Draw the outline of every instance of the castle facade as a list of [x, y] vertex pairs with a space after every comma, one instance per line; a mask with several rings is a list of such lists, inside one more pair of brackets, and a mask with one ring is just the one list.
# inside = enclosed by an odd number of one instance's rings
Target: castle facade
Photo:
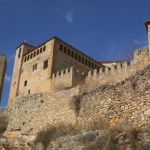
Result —
[[89, 71], [96, 69], [104, 68], [105, 66], [90, 57], [68, 44], [57, 37], [53, 37], [47, 41], [37, 46], [36, 47], [26, 43], [23, 43], [16, 48], [16, 53], [13, 73], [9, 99], [9, 104], [11, 104], [16, 96], [22, 95], [32, 94], [30, 93], [47, 92], [54, 91], [75, 86], [80, 83], [84, 81]]
[[[16, 53], [13, 73], [10, 91], [9, 100], [9, 107], [13, 102], [16, 96], [22, 96], [35, 93], [57, 91], [65, 88], [65, 89], [73, 87], [82, 83], [84, 83], [85, 87], [92, 88], [92, 89], [97, 87], [108, 83], [110, 84], [114, 84], [127, 78], [135, 74], [139, 70], [148, 64], [149, 64], [150, 54], [149, 52], [150, 46], [148, 43], [148, 47], [137, 49], [134, 53], [133, 60], [129, 61], [107, 61], [109, 62], [101, 61], [97, 61], [88, 56], [87, 55], [68, 44], [57, 37], [54, 37], [37, 46], [33, 46], [29, 44], [25, 43], [20, 44], [16, 49]], [[145, 24], [148, 32], [148, 40], [150, 44], [150, 23], [148, 20]]]

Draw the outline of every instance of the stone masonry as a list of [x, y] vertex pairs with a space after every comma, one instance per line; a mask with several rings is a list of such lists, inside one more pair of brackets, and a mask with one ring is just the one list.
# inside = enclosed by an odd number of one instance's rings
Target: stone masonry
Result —
[[2, 90], [4, 81], [6, 66], [6, 59], [5, 55], [1, 54], [0, 55], [0, 98], [1, 100], [2, 92]]

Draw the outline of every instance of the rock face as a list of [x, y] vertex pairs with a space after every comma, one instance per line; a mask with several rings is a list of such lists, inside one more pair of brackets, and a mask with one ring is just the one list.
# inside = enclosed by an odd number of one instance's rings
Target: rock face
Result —
[[[35, 145], [34, 141], [30, 141], [26, 138], [20, 137], [18, 137], [14, 139], [8, 139], [4, 137], [1, 137], [0, 142], [0, 149], [3, 150], [150, 150], [150, 131], [143, 131], [135, 133], [132, 133], [127, 131], [123, 131], [117, 134], [114, 132], [113, 134], [108, 131], [109, 130], [104, 130], [100, 129], [102, 130], [88, 131], [82, 131], [81, 133], [74, 135], [66, 135], [58, 137], [53, 138], [53, 140], [49, 140], [47, 145], [43, 145], [45, 144], [39, 140]], [[50, 135], [46, 137], [49, 138]]]

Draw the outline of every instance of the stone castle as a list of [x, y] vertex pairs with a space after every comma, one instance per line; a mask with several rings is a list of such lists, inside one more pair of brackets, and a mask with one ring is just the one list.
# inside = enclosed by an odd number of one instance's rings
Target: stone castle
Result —
[[6, 56], [2, 54], [0, 54], [0, 98], [1, 100], [2, 92], [2, 91], [4, 80], [6, 68], [6, 63], [7, 65], [6, 60]]
[[[25, 43], [20, 44], [16, 49], [16, 54], [13, 73], [11, 86], [9, 100], [9, 105], [11, 105], [16, 97], [22, 95], [22, 96], [35, 93], [44, 92], [59, 91], [57, 90], [63, 89], [70, 88], [82, 83], [91, 84], [94, 86], [98, 86], [104, 84], [108, 82], [112, 82], [112, 83], [120, 81], [134, 74], [137, 70], [141, 69], [144, 65], [148, 63], [149, 59], [149, 48], [145, 48], [139, 49], [134, 52], [134, 57], [131, 62], [125, 61], [108, 61], [104, 62], [95, 60], [63, 41], [57, 37], [53, 37], [47, 41], [37, 46], [33, 46], [29, 44]], [[149, 23], [147, 21], [146, 26], [148, 31]]]
[[[9, 106], [11, 110], [8, 128], [7, 131], [21, 131], [21, 134], [28, 134], [37, 132], [47, 125], [60, 122], [75, 123], [76, 121], [83, 123], [93, 120], [95, 121], [99, 118], [105, 118], [111, 125], [116, 124], [123, 124], [138, 127], [149, 125], [150, 109], [149, 111], [150, 99], [150, 81], [149, 77], [150, 69], [149, 65], [150, 59], [150, 20], [145, 23], [148, 34], [148, 47], [137, 49], [134, 53], [134, 58], [130, 61], [115, 61], [105, 62], [101, 61], [99, 62], [93, 59], [56, 37], [54, 37], [36, 47], [25, 43], [23, 43], [17, 47], [9, 98]], [[75, 99], [80, 104], [76, 107], [78, 111], [73, 109], [70, 105]]]

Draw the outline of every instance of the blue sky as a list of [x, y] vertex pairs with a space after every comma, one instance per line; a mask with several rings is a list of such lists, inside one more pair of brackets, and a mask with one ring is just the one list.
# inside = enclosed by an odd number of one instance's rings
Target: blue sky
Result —
[[34, 45], [37, 45], [51, 37], [55, 35], [96, 59], [99, 60], [125, 59], [126, 55], [133, 49], [147, 45], [147, 34], [145, 29], [144, 22], [145, 21], [150, 19], [150, 0], [0, 0], [0, 53], [3, 53], [7, 55], [7, 61], [8, 63], [3, 92], [2, 101], [0, 106], [5, 106], [7, 103], [13, 67], [14, 56], [15, 54], [15, 49], [17, 45], [24, 41], [28, 42]]

